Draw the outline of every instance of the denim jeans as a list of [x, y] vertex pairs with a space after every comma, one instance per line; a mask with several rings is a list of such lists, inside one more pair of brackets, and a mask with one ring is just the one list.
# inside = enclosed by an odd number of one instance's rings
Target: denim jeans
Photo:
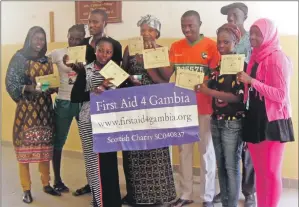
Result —
[[211, 130], [212, 136], [215, 152], [217, 165], [218, 169], [218, 173], [221, 195], [222, 207], [237, 207], [238, 203], [240, 187], [241, 172], [240, 171], [240, 164], [242, 149], [242, 120], [211, 120]]

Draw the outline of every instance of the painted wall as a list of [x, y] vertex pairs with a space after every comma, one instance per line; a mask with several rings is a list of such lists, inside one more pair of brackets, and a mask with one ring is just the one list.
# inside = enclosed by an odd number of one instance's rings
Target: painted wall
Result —
[[[208, 36], [215, 36], [215, 32], [218, 27], [226, 21], [226, 17], [220, 14], [220, 8], [231, 1], [222, 1], [220, 2], [212, 1], [123, 1], [122, 7], [123, 17], [123, 23], [112, 24], [107, 27], [108, 34], [117, 39], [125, 39], [129, 37], [134, 36], [139, 32], [136, 24], [140, 17], [149, 13], [158, 17], [162, 23], [162, 27], [161, 38], [177, 38], [182, 37], [180, 26], [180, 18], [183, 13], [188, 10], [193, 9], [199, 12], [203, 23], [201, 29], [203, 33]], [[35, 25], [41, 26], [45, 29], [47, 34], [49, 34], [49, 12], [53, 10], [55, 18], [55, 38], [57, 42], [64, 42], [66, 38], [67, 29], [75, 23], [75, 3], [71, 1], [3, 1], [1, 8], [1, 24], [2, 28], [1, 32], [2, 44], [8, 44], [23, 43], [27, 32], [29, 28]], [[281, 34], [286, 35], [298, 35], [298, 2], [251, 2], [243, 2], [248, 5], [249, 13], [246, 23], [247, 29], [257, 18], [266, 17], [273, 19], [278, 24]]]
[[[15, 105], [6, 92], [4, 82], [7, 67], [11, 57], [22, 45], [28, 30], [31, 26], [38, 25], [43, 26], [48, 34], [49, 32], [49, 18], [48, 12], [55, 11], [55, 32], [56, 42], [48, 45], [49, 51], [55, 48], [60, 48], [66, 46], [65, 42], [67, 30], [71, 25], [75, 23], [74, 2], [63, 2], [2, 2], [1, 11], [1, 20], [2, 28], [1, 32], [2, 42], [1, 48], [2, 52], [1, 61], [2, 117], [2, 140], [11, 140], [12, 126], [15, 110]], [[184, 11], [191, 9], [195, 9], [200, 12], [203, 23], [201, 31], [208, 36], [215, 37], [215, 30], [226, 21], [226, 17], [220, 14], [220, 8], [229, 2], [144, 2], [129, 2], [123, 2], [123, 23], [110, 25], [108, 27], [108, 34], [119, 40], [124, 48], [127, 44], [126, 38], [138, 35], [138, 30], [136, 23], [140, 16], [147, 14], [149, 10], [162, 21], [162, 37], [159, 41], [160, 44], [168, 46], [175, 40], [182, 37], [180, 26], [180, 17]], [[268, 17], [274, 19], [279, 27], [281, 38], [281, 43], [284, 50], [291, 58], [294, 64], [294, 73], [292, 79], [291, 97], [292, 101], [293, 121], [296, 138], [296, 142], [287, 145], [283, 166], [283, 176], [287, 178], [298, 178], [298, 88], [298, 2], [247, 2], [249, 9], [249, 17], [247, 21], [247, 28], [256, 19], [260, 17]], [[77, 125], [74, 120], [65, 149], [75, 151], [81, 151], [81, 145], [77, 129]], [[194, 150], [194, 165], [199, 167], [199, 154], [196, 146]], [[173, 160], [174, 164], [178, 164], [178, 151], [176, 146], [173, 150]], [[293, 25], [288, 27], [286, 22]]]

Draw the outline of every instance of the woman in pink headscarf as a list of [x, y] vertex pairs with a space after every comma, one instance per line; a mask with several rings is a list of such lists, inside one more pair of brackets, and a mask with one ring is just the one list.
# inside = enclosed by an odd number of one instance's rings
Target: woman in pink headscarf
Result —
[[278, 205], [282, 189], [282, 185], [281, 172], [283, 155], [285, 147], [285, 143], [294, 141], [294, 136], [291, 116], [290, 93], [290, 81], [292, 69], [292, 63], [282, 50], [280, 46], [278, 32], [276, 27], [272, 21], [268, 19], [259, 19], [250, 27], [250, 40], [253, 51], [246, 72], [242, 72], [238, 73], [238, 81], [245, 83], [245, 89], [244, 100], [246, 103], [246, 116], [245, 120], [243, 141], [247, 142], [252, 159], [256, 175], [256, 187], [258, 203], [258, 207], [277, 207]]

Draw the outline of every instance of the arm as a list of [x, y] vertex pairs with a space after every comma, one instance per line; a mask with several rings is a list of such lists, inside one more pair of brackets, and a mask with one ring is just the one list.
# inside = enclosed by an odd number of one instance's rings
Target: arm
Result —
[[[205, 72], [205, 76], [204, 81], [211, 80], [211, 81], [207, 83], [211, 88], [215, 86], [213, 85], [217, 84], [217, 80], [215, 84], [215, 82], [216, 78], [219, 74], [219, 65], [221, 58], [221, 57], [217, 49], [216, 43], [214, 42], [213, 41], [209, 49], [210, 59], [208, 65], [209, 69]], [[206, 86], [204, 85], [208, 90], [209, 93], [214, 93], [212, 94], [206, 94], [212, 96], [219, 99], [220, 99], [222, 98], [220, 98], [212, 95], [217, 95], [218, 97], [219, 93], [219, 91], [213, 92], [210, 91], [214, 89], [210, 89]], [[196, 90], [196, 93], [205, 93], [205, 91], [200, 90]], [[222, 97], [225, 99], [222, 99], [228, 102], [225, 98], [226, 97]], [[223, 95], [223, 94], [219, 94], [221, 95]]]
[[242, 100], [240, 96], [235, 95], [232, 93], [224, 92], [211, 89], [206, 89], [208, 90], [202, 93], [204, 93], [218, 99], [220, 99], [229, 103], [236, 103], [241, 101]]
[[128, 67], [129, 55], [128, 47], [127, 45], [124, 51], [124, 54], [122, 59], [122, 63], [121, 67], [127, 72], [128, 71]]
[[[169, 82], [169, 80], [172, 75], [174, 71], [174, 69], [172, 65], [171, 63], [171, 65], [167, 67], [159, 68], [156, 69], [160, 76], [164, 81], [165, 82]], [[170, 50], [169, 52], [169, 56], [173, 55], [174, 54], [170, 54]]]
[[24, 95], [25, 83], [25, 73], [26, 61], [24, 57], [21, 57], [17, 55], [14, 55], [11, 60], [8, 67], [5, 80], [6, 89], [8, 93], [13, 100], [13, 101], [17, 102], [22, 99]]
[[[267, 77], [271, 80], [272, 83], [271, 86], [261, 82], [255, 79], [251, 79], [251, 85], [262, 95], [266, 98], [267, 98], [275, 102], [283, 102], [287, 94], [287, 85], [289, 84], [292, 66], [287, 57], [284, 57], [284, 60], [280, 62], [276, 61], [275, 60], [276, 64], [271, 66], [268, 73], [271, 77]], [[277, 58], [280, 59], [282, 58]]]
[[158, 83], [168, 83], [168, 81], [164, 79], [159, 71], [160, 70], [162, 69], [163, 71], [163, 68], [156, 68], [152, 69], [147, 69], [147, 72], [153, 81], [153, 82]]
[[114, 53], [112, 59], [116, 64], [121, 65], [122, 59], [122, 48], [121, 44], [117, 41], [116, 41], [113, 47], [114, 47]]
[[175, 82], [176, 78], [175, 67], [174, 69], [175, 57], [174, 53], [175, 49], [174, 44], [172, 44], [169, 52], [169, 58], [170, 62], [169, 73], [170, 74], [169, 83], [171, 83]]

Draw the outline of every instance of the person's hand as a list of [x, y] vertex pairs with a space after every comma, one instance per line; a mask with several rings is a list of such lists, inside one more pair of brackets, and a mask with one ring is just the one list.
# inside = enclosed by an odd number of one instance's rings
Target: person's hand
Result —
[[251, 77], [246, 73], [243, 71], [238, 73], [237, 74], [237, 81], [242, 82], [246, 84], [251, 84], [252, 78], [253, 77]]
[[135, 78], [134, 77], [133, 75], [129, 77], [129, 79], [135, 86], [139, 86], [142, 85], [141, 81]]
[[196, 85], [195, 88], [195, 92], [198, 92], [207, 94], [210, 89], [208, 88], [205, 82], [204, 83]]
[[246, 142], [243, 142], [243, 151], [246, 151], [248, 148], [248, 146]]
[[66, 64], [66, 66], [71, 68], [75, 65], [72, 63], [66, 63], [69, 61], [69, 57], [66, 53], [63, 57], [63, 62], [65, 66]]
[[42, 93], [41, 89], [37, 89], [35, 84], [33, 85], [25, 85], [24, 91], [35, 95], [40, 94]]
[[143, 64], [144, 60], [143, 62], [143, 55], [141, 54], [137, 54], [135, 55], [137, 63], [142, 64]]
[[58, 93], [58, 88], [50, 88], [45, 91], [43, 92], [47, 95], [50, 95], [54, 93]]
[[92, 92], [93, 92], [97, 95], [99, 95], [106, 90], [104, 86], [101, 85], [97, 87], [92, 90]]
[[156, 49], [156, 42], [152, 40], [148, 40], [144, 41], [144, 49]]
[[111, 80], [115, 80], [112, 78], [107, 78], [109, 79], [105, 79], [102, 83], [102, 86], [106, 88], [108, 88], [111, 83], [112, 85]]

